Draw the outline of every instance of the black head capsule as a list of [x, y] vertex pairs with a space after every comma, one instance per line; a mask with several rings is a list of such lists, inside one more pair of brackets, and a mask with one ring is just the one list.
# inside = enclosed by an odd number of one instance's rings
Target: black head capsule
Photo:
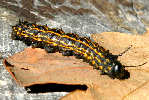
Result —
[[128, 79], [130, 77], [130, 73], [126, 70], [125, 71], [125, 67], [119, 62], [117, 61], [113, 63], [112, 66], [111, 70], [109, 71], [108, 71], [107, 75], [114, 79], [115, 78], [122, 80], [123, 79]]

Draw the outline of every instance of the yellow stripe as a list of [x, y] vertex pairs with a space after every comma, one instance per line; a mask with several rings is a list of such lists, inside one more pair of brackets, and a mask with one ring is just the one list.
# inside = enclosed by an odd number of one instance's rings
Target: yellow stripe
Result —
[[[97, 54], [100, 55], [101, 58], [105, 57], [103, 56], [102, 53], [99, 52], [95, 49], [90, 46], [88, 46], [90, 45], [79, 40], [74, 39], [76, 38], [69, 37], [69, 36], [64, 34], [60, 34], [56, 32], [51, 31], [47, 31], [41, 30], [37, 28], [30, 28], [31, 31], [32, 29], [35, 30], [41, 31], [41, 32], [49, 34], [47, 33], [51, 33], [63, 38], [67, 38], [78, 42], [83, 44], [88, 47], [92, 50]], [[58, 45], [61, 47], [68, 48], [71, 50], [73, 50], [77, 52], [85, 55], [84, 51], [85, 52], [87, 51], [83, 48], [78, 48], [76, 45], [72, 44], [73, 45], [76, 49], [74, 49], [71, 47], [67, 47], [62, 45]], [[31, 34], [34, 38], [32, 39], [39, 41], [43, 41], [39, 38], [42, 37], [44, 37], [48, 39], [48, 41], [45, 41], [45, 42], [53, 44], [55, 44], [55, 42], [48, 42], [53, 40], [51, 39], [47, 36], [41, 35], [42, 36], [38, 37], [38, 40], [34, 34]], [[94, 58], [99, 62], [101, 63], [101, 60], [99, 58], [91, 56], [91, 54], [89, 53], [90, 56], [86, 56], [89, 58], [86, 59], [90, 59], [90, 57], [93, 58]], [[26, 38], [27, 36], [27, 35], [22, 33], [22, 31], [20, 34], [25, 36]], [[89, 42], [92, 42], [87, 38], [83, 38]], [[82, 52], [78, 50], [75, 50], [77, 49], [80, 49], [84, 52]], [[25, 31], [26, 33], [30, 34], [29, 32]], [[67, 44], [63, 42], [64, 45], [68, 45]], [[93, 42], [92, 44], [96, 47], [96, 46]], [[62, 33], [64, 33], [63, 30]], [[19, 30], [21, 29], [20, 27]], [[18, 31], [17, 34], [19, 33]]]

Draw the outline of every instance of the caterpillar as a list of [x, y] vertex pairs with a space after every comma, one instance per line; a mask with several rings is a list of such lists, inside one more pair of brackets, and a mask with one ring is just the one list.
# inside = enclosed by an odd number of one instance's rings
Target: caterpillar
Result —
[[19, 23], [14, 26], [12, 26], [12, 30], [11, 37], [13, 40], [20, 40], [22, 41], [29, 46], [31, 45], [32, 46], [38, 48], [42, 48], [46, 50], [47, 52], [51, 53], [58, 52], [62, 53], [63, 56], [74, 56], [77, 58], [82, 59], [94, 67], [92, 68], [100, 71], [102, 75], [107, 75], [112, 78], [123, 79], [125, 79], [128, 75], [129, 71], [125, 70], [125, 68], [117, 59], [118, 56], [116, 55], [112, 55], [109, 51], [98, 45], [99, 44], [95, 42], [90, 39], [91, 38], [85, 37], [81, 37], [78, 35], [74, 33], [65, 33], [62, 29], [54, 28], [50, 28], [46, 25], [39, 25], [34, 23], [30, 23], [26, 21], [19, 21]]

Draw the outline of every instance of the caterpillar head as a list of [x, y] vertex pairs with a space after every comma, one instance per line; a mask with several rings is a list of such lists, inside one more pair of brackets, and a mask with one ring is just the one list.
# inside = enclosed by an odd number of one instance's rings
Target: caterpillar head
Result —
[[125, 67], [122, 65], [121, 65], [118, 61], [114, 63], [113, 62], [112, 67], [109, 73], [108, 74], [111, 78], [124, 79], [128, 79], [130, 77], [130, 73], [126, 70], [125, 71]]

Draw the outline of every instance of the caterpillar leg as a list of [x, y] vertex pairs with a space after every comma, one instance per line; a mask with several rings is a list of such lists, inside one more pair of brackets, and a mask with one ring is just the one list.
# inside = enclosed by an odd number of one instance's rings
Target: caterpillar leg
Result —
[[38, 44], [37, 43], [33, 43], [32, 45], [31, 43], [32, 48], [37, 48], [38, 46]]
[[78, 59], [83, 59], [83, 56], [80, 54], [75, 54], [74, 56]]
[[57, 48], [53, 46], [45, 46], [44, 49], [49, 53], [55, 53], [57, 50]]
[[65, 56], [73, 56], [73, 51], [71, 50], [65, 50], [67, 51], [62, 51], [62, 55]]
[[32, 48], [42, 48], [43, 50], [44, 47], [42, 42], [34, 41], [32, 41], [32, 45], [31, 43]]
[[24, 38], [23, 41], [27, 46], [29, 46], [33, 44], [34, 44], [34, 42], [30, 40], [28, 39], [30, 38]]

